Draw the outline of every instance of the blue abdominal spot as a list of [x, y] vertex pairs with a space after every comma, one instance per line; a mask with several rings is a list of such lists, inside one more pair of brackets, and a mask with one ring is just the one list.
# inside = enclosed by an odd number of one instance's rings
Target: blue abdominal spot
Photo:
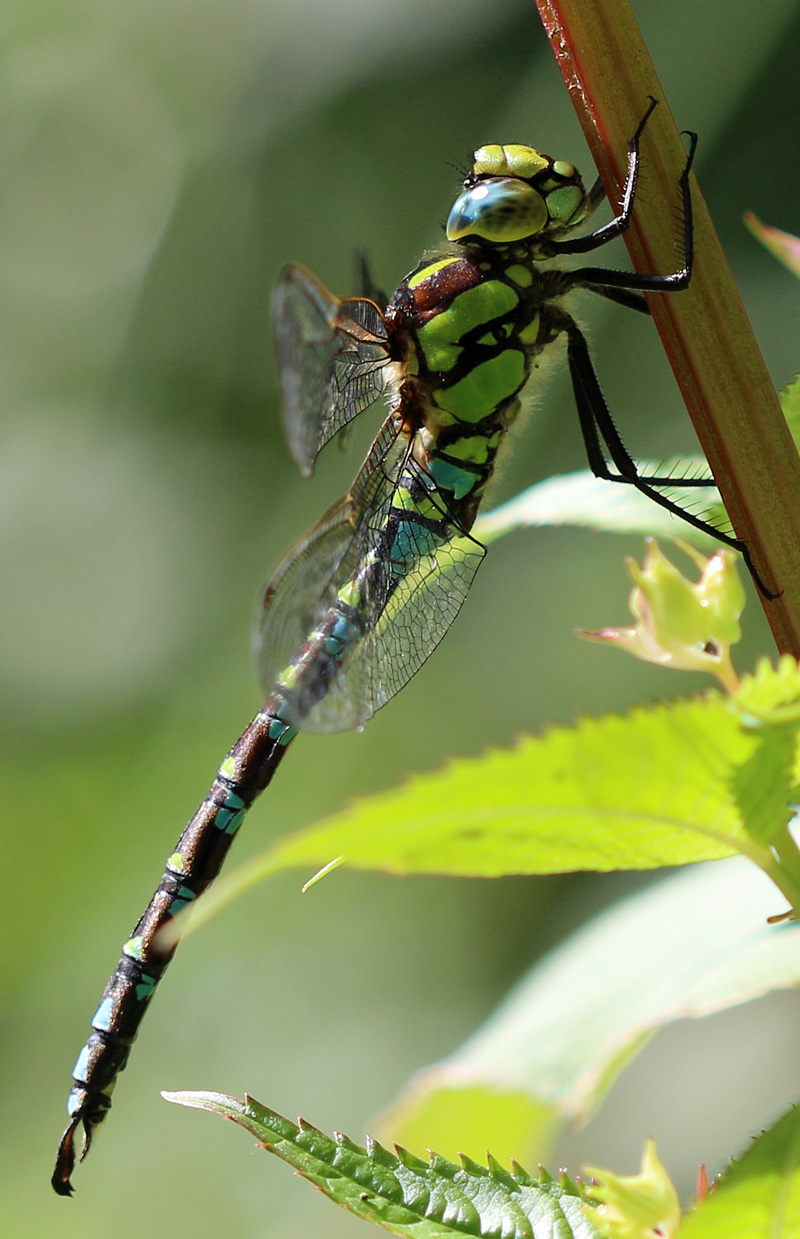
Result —
[[74, 1066], [72, 1074], [74, 1079], [80, 1083], [84, 1083], [86, 1078], [90, 1063], [90, 1047], [87, 1045], [82, 1049]]
[[[113, 999], [107, 996], [101, 1003], [91, 1021], [91, 1026], [99, 1031], [109, 1031], [114, 1011]], [[76, 1073], [80, 1065], [76, 1062]]]
[[392, 568], [397, 574], [403, 574], [413, 568], [420, 558], [435, 551], [441, 544], [441, 536], [435, 531], [427, 528], [413, 519], [404, 519], [399, 521], [393, 538], [390, 556]]
[[330, 638], [340, 643], [342, 647], [346, 646], [358, 633], [357, 627], [352, 620], [344, 616], [338, 616], [330, 631]]
[[465, 470], [452, 463], [434, 456], [430, 461], [428, 468], [437, 485], [452, 492], [455, 499], [459, 500], [469, 495], [476, 485], [477, 479], [475, 474]]

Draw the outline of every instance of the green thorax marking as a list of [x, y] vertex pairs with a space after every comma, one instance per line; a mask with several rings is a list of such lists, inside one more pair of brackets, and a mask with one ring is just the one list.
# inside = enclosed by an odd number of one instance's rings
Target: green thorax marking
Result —
[[[484, 485], [491, 470], [498, 441], [518, 409], [517, 397], [529, 376], [533, 357], [540, 351], [539, 336], [540, 312], [543, 296], [538, 270], [518, 249], [484, 255], [480, 247], [464, 247], [460, 253], [423, 262], [399, 287], [387, 314], [414, 343], [414, 354], [405, 373], [415, 376], [413, 391], [418, 404], [422, 404], [431, 472], [439, 485], [460, 500]], [[449, 459], [435, 465], [435, 458], [443, 454]]]

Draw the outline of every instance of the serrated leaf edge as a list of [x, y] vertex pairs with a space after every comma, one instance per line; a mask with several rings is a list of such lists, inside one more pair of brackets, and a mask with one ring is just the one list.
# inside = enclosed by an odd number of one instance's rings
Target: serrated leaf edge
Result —
[[450, 1233], [471, 1235], [479, 1239], [537, 1239], [541, 1236], [581, 1234], [586, 1239], [595, 1230], [581, 1209], [587, 1194], [562, 1171], [557, 1181], [542, 1167], [537, 1180], [515, 1160], [508, 1171], [489, 1153], [486, 1166], [461, 1153], [458, 1164], [432, 1151], [427, 1162], [398, 1145], [394, 1154], [369, 1136], [364, 1147], [337, 1131], [330, 1137], [303, 1118], [294, 1123], [245, 1094], [244, 1100], [215, 1092], [163, 1092], [166, 1101], [221, 1114], [248, 1130], [265, 1149], [276, 1154], [341, 1206], [396, 1233], [431, 1239]]

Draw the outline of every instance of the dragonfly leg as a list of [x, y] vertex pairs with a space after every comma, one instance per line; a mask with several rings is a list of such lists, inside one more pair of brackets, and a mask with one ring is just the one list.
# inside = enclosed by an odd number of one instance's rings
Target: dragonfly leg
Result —
[[[626, 231], [632, 223], [641, 160], [640, 149], [641, 136], [658, 101], [651, 97], [649, 105], [630, 143], [626, 180], [624, 185], [620, 212], [607, 224], [584, 236], [551, 243], [550, 255], [588, 253], [603, 246]], [[592, 187], [588, 198], [595, 208], [606, 194], [599, 180]], [[696, 138], [689, 155], [688, 166], [683, 176], [688, 180], [688, 173], [694, 154]]]
[[355, 287], [359, 289], [359, 296], [369, 299], [377, 303], [379, 307], [384, 307], [388, 304], [389, 298], [385, 291], [378, 286], [374, 278], [370, 258], [367, 250], [363, 247], [358, 247], [354, 255]]
[[[598, 382], [585, 337], [570, 316], [564, 314], [561, 326], [568, 339], [568, 363], [583, 437], [590, 467], [595, 476], [604, 480], [631, 485], [658, 505], [689, 524], [742, 554], [748, 569], [760, 591], [771, 601], [778, 596], [767, 588], [754, 563], [746, 544], [734, 536], [718, 529], [708, 521], [680, 505], [655, 488], [662, 486], [708, 486], [714, 479], [644, 476], [640, 475], [636, 465], [622, 442]], [[610, 469], [603, 452], [603, 442], [619, 472], [615, 473]]]
[[[598, 293], [600, 288], [609, 288], [657, 292], [676, 292], [688, 288], [691, 280], [694, 256], [694, 224], [690, 182], [689, 178], [697, 145], [697, 134], [690, 134], [690, 148], [680, 180], [683, 232], [683, 266], [678, 270], [668, 274], [627, 272], [591, 267], [581, 267], [570, 273], [568, 283], [570, 287], [587, 287]], [[629, 214], [621, 231], [625, 231], [630, 225], [632, 214]], [[623, 218], [622, 214], [612, 224]]]
[[651, 314], [649, 304], [641, 293], [626, 288], [614, 287], [606, 287], [596, 284], [583, 285], [588, 290], [615, 303], [647, 315]]
[[[625, 272], [591, 267], [580, 268], [570, 273], [567, 280], [567, 287], [584, 287], [601, 295], [610, 296], [609, 290], [652, 292], [670, 292], [685, 290], [691, 282], [694, 253], [693, 211], [690, 182], [690, 176], [697, 145], [697, 135], [689, 132], [690, 145], [680, 182], [683, 228], [683, 267], [669, 274]], [[644, 117], [631, 144], [628, 175], [624, 191], [622, 211], [609, 224], [587, 236], [570, 241], [553, 243], [554, 253], [576, 253], [589, 252], [626, 231], [632, 222], [638, 176], [639, 158], [638, 139], [653, 108], [654, 103]], [[631, 308], [642, 310], [641, 300], [610, 297]]]
[[[713, 485], [713, 479], [650, 475], [642, 475], [622, 441], [600, 387], [583, 333], [569, 315], [563, 314], [560, 324], [568, 339], [568, 362], [582, 434], [590, 467], [597, 478], [633, 486], [663, 508], [718, 540], [746, 555], [744, 545], [732, 535], [722, 532], [698, 515], [684, 508], [656, 488], [661, 487], [701, 487]], [[605, 457], [604, 443], [616, 471], [610, 467]]]
[[588, 191], [589, 208], [588, 214], [590, 217], [599, 206], [606, 198], [606, 193], [602, 178], [598, 176]]

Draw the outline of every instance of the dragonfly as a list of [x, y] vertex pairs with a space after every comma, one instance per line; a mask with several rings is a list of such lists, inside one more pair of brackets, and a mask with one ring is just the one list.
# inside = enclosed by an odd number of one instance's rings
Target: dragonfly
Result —
[[[91, 1024], [91, 1033], [77, 1060], [52, 1182], [57, 1193], [70, 1196], [76, 1156], [83, 1160], [106, 1113], [147, 1007], [178, 943], [160, 932], [214, 881], [248, 810], [271, 780], [298, 730], [326, 732], [362, 726], [413, 677], [454, 622], [486, 552], [470, 532], [504, 438], [520, 409], [521, 395], [539, 355], [563, 335], [586, 454], [596, 476], [633, 485], [670, 511], [702, 529], [708, 527], [696, 513], [681, 510], [662, 487], [708, 484], [705, 479], [641, 475], [619, 437], [597, 380], [585, 336], [563, 304], [564, 295], [581, 288], [641, 312], [649, 312], [644, 292], [677, 292], [690, 284], [694, 248], [690, 175], [697, 139], [693, 134], [678, 187], [683, 219], [683, 266], [669, 274], [635, 274], [589, 266], [566, 268], [549, 260], [590, 253], [626, 231], [633, 217], [640, 164], [640, 140], [657, 101], [652, 99], [629, 145], [626, 181], [618, 214], [594, 231], [575, 236], [605, 197], [599, 180], [587, 191], [575, 166], [522, 144], [481, 146], [447, 219], [445, 246], [421, 259], [382, 308], [367, 278], [365, 294], [339, 300], [302, 266], [288, 266], [279, 278], [273, 304], [285, 430], [291, 452], [304, 475], [311, 474], [319, 450], [380, 397], [388, 395], [388, 413], [349, 492], [283, 560], [265, 590], [256, 639], [265, 702], [221, 764], [211, 787], [168, 858], [159, 886], [123, 949]], [[732, 536], [710, 530], [739, 549]]]

